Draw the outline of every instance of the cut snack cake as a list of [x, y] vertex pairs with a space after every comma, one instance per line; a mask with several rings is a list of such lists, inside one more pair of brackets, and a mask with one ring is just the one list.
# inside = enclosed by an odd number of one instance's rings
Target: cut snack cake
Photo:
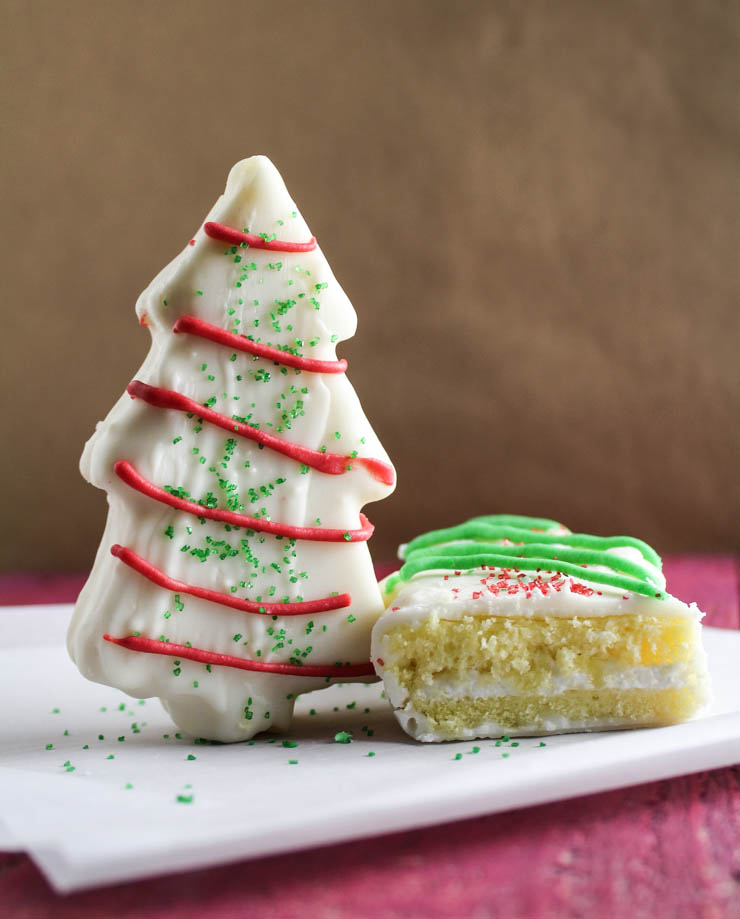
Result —
[[706, 657], [701, 644], [701, 613], [694, 604], [687, 605], [666, 592], [660, 556], [645, 542], [628, 536], [604, 537], [573, 533], [556, 521], [509, 515], [476, 517], [458, 526], [422, 534], [400, 549], [403, 567], [380, 584], [387, 609], [373, 629], [372, 658], [400, 725], [416, 740], [431, 741], [657, 726], [683, 721], [694, 715], [707, 701]]

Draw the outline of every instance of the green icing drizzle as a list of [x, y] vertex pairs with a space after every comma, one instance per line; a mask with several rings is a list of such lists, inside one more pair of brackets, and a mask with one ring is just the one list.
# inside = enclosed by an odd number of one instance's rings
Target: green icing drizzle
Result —
[[[418, 536], [405, 547], [402, 556], [405, 562], [401, 570], [386, 581], [385, 589], [389, 594], [400, 581], [407, 581], [415, 575], [436, 570], [459, 570], [467, 572], [482, 567], [502, 567], [531, 572], [541, 570], [552, 571], [652, 597], [664, 598], [661, 585], [654, 581], [650, 571], [641, 564], [606, 551], [611, 548], [629, 546], [638, 550], [646, 563], [660, 570], [663, 564], [656, 552], [644, 541], [631, 537], [600, 537], [587, 534], [573, 534], [560, 524], [551, 520], [510, 515], [489, 515], [472, 519], [458, 526], [429, 532]], [[590, 566], [604, 567], [607, 571], [594, 571]]]

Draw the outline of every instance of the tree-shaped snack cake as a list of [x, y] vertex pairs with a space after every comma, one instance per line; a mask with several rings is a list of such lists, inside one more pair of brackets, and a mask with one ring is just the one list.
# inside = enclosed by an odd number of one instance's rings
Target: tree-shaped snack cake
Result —
[[296, 695], [338, 680], [371, 679], [370, 631], [383, 607], [366, 542], [374, 529], [359, 509], [393, 491], [395, 474], [345, 374], [346, 361], [336, 359], [335, 344], [354, 335], [356, 315], [270, 160], [255, 156], [233, 166], [224, 193], [196, 235], [140, 296], [136, 313], [152, 334], [152, 347], [136, 377], [87, 444], [80, 464], [85, 479], [108, 492], [109, 517], [93, 570], [77, 602], [68, 636], [69, 653], [86, 678], [118, 687], [134, 697], [159, 696], [177, 725], [193, 735], [226, 741], [244, 740], [263, 730], [288, 727]]

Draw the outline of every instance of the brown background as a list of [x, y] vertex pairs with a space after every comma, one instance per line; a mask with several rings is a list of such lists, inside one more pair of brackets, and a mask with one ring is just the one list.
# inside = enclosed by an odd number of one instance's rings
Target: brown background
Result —
[[581, 530], [638, 534], [667, 550], [740, 550], [738, 469], [740, 386], [740, 4], [733, 2], [430, 2], [23, 2], [3, 2], [3, 221], [2, 443], [0, 481], [4, 482], [2, 566], [10, 570], [88, 567], [104, 523], [105, 496], [81, 481], [76, 466], [83, 442], [132, 377], [149, 344], [133, 313], [135, 297], [205, 217], [234, 160], [263, 152], [275, 161], [360, 315], [359, 335], [341, 351], [350, 361], [350, 377], [400, 473], [397, 494], [371, 509], [379, 558], [417, 531], [493, 510], [554, 516]]

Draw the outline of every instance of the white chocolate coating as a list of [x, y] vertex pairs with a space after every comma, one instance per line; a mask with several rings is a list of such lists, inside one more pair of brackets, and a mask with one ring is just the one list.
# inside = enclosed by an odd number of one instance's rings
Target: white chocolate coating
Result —
[[[412, 624], [423, 620], [433, 608], [446, 620], [466, 615], [542, 618], [549, 617], [643, 615], [667, 617], [699, 617], [703, 615], [694, 604], [688, 605], [668, 594], [660, 601], [644, 595], [581, 578], [562, 576], [563, 585], [560, 590], [551, 589], [545, 594], [536, 586], [528, 589], [536, 580], [536, 575], [526, 572], [518, 574], [514, 569], [494, 569], [456, 575], [446, 572], [427, 572], [413, 577], [407, 582], [399, 582], [390, 594], [382, 593], [388, 609], [375, 627], [374, 635], [377, 639], [385, 632], [401, 623]], [[502, 588], [496, 594], [487, 589], [487, 583], [498, 583], [503, 579], [511, 585], [512, 593]], [[656, 580], [664, 587], [665, 581], [661, 572], [654, 568]], [[627, 546], [622, 554], [626, 556], [629, 550]]]
[[[370, 629], [383, 608], [368, 549], [363, 542], [315, 542], [255, 533], [174, 509], [130, 488], [114, 474], [114, 462], [125, 459], [158, 487], [185, 488], [193, 500], [215, 500], [216, 506], [290, 525], [358, 529], [360, 507], [393, 491], [358, 465], [342, 476], [322, 473], [250, 440], [176, 410], [157, 408], [124, 393], [85, 447], [80, 467], [85, 478], [108, 493], [108, 520], [91, 575], [78, 600], [68, 635], [68, 651], [86, 678], [117, 687], [135, 697], [159, 696], [179, 727], [195, 735], [225, 741], [245, 740], [259, 731], [289, 726], [295, 695], [326, 686], [326, 678], [254, 673], [128, 650], [105, 641], [102, 635], [166, 637], [170, 642], [260, 661], [322, 665], [369, 661]], [[352, 305], [336, 281], [320, 249], [295, 253], [236, 247], [208, 237], [201, 226], [194, 238], [138, 298], [137, 314], [152, 331], [151, 350], [134, 378], [148, 384], [173, 390], [228, 416], [238, 416], [281, 438], [310, 448], [389, 461], [345, 375], [298, 371], [221, 345], [171, 329], [180, 316], [192, 315], [221, 328], [276, 346], [291, 345], [307, 358], [336, 361], [335, 344], [354, 335], [356, 319]], [[292, 242], [306, 242], [312, 236], [273, 164], [263, 156], [238, 162], [207, 220]], [[114, 543], [128, 547], [174, 579], [249, 600], [298, 602], [348, 592], [352, 605], [331, 612], [277, 617], [245, 613], [204, 599], [163, 589], [109, 554]]]

